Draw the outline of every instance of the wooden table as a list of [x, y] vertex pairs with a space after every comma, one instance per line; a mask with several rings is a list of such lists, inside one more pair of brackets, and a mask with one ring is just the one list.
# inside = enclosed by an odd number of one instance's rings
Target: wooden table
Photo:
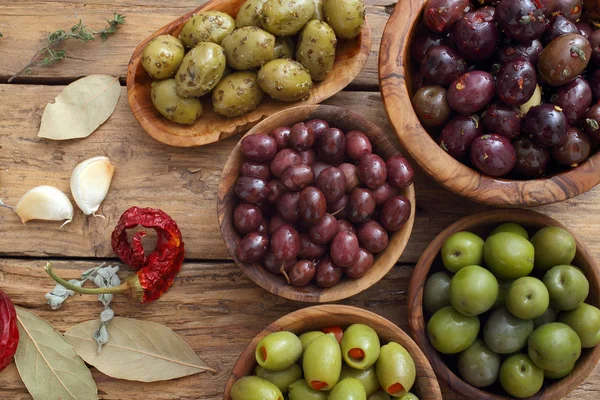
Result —
[[[147, 384], [112, 379], [92, 369], [102, 399], [220, 399], [230, 370], [245, 345], [267, 324], [287, 313], [308, 305], [284, 300], [268, 293], [249, 281], [231, 261], [220, 235], [216, 215], [216, 191], [223, 163], [239, 136], [206, 147], [186, 149], [169, 147], [154, 140], [144, 133], [130, 113], [124, 86], [115, 114], [97, 131], [87, 139], [61, 142], [40, 139], [36, 136], [44, 107], [69, 83], [78, 78], [95, 73], [119, 75], [123, 84], [130, 55], [138, 43], [152, 32], [178, 16], [198, 6], [202, 1], [131, 0], [106, 2], [102, 0], [0, 0], [0, 30], [5, 35], [0, 40], [0, 198], [12, 205], [30, 188], [43, 184], [53, 185], [69, 194], [70, 173], [78, 163], [93, 156], [107, 155], [117, 168], [111, 189], [101, 209], [106, 219], [84, 217], [77, 209], [73, 222], [61, 229], [57, 223], [34, 222], [24, 225], [8, 210], [0, 209], [0, 287], [20, 306], [25, 307], [51, 322], [60, 332], [79, 322], [97, 318], [101, 308], [95, 296], [72, 297], [59, 311], [51, 311], [43, 296], [55, 286], [43, 270], [46, 260], [54, 260], [57, 273], [69, 279], [78, 277], [83, 270], [114, 259], [110, 244], [110, 234], [121, 212], [133, 205], [157, 207], [167, 212], [179, 223], [186, 243], [186, 261], [172, 288], [160, 300], [148, 305], [133, 304], [120, 295], [112, 303], [117, 315], [159, 322], [177, 331], [207, 363], [218, 370], [217, 374], [200, 374], [170, 382]], [[387, 277], [366, 292], [342, 302], [378, 312], [407, 330], [406, 295], [412, 268], [429, 241], [446, 226], [463, 216], [486, 208], [455, 196], [416, 172], [417, 213], [413, 234], [398, 264]], [[373, 35], [373, 48], [365, 69], [347, 89], [326, 101], [361, 113], [393, 134], [387, 121], [378, 90], [377, 67], [379, 43], [385, 23], [394, 6], [393, 1], [367, 0], [369, 20]], [[50, 68], [36, 68], [32, 74], [7, 85], [7, 78], [27, 63], [49, 31], [68, 28], [81, 19], [97, 30], [114, 12], [127, 15], [127, 23], [106, 42], [70, 43], [65, 46], [69, 58]], [[576, 230], [592, 249], [595, 256], [600, 257], [600, 191], [599, 187], [570, 201], [538, 208]], [[0, 374], [0, 399], [24, 399], [30, 398], [13, 364]], [[593, 373], [568, 399], [592, 399], [600, 398], [600, 365]], [[446, 389], [445, 399], [458, 399], [457, 395]]]

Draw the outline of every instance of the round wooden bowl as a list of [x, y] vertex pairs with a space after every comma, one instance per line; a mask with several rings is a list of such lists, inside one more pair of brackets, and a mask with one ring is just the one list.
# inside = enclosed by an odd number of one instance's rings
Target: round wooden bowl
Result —
[[530, 180], [512, 180], [489, 177], [475, 170], [455, 159], [442, 149], [422, 126], [412, 107], [412, 78], [417, 66], [410, 56], [410, 46], [414, 32], [420, 23], [422, 12], [427, 0], [398, 1], [386, 25], [382, 39], [379, 56], [379, 76], [382, 95], [387, 114], [403, 147], [428, 175], [447, 189], [471, 200], [498, 207], [534, 206], [562, 201], [576, 196], [589, 190], [600, 182], [600, 151], [593, 155], [585, 162], [573, 169], [540, 179]]
[[[411, 278], [408, 297], [409, 325], [413, 337], [429, 359], [439, 379], [446, 382], [453, 390], [471, 399], [486, 399], [495, 400], [514, 399], [498, 389], [494, 392], [478, 389], [463, 381], [445, 362], [442, 355], [433, 348], [428, 339], [422, 303], [424, 282], [431, 272], [444, 270], [440, 254], [441, 247], [446, 239], [453, 234], [460, 231], [470, 231], [485, 238], [494, 227], [505, 222], [514, 222], [523, 225], [531, 234], [545, 226], [557, 226], [569, 232], [576, 241], [577, 251], [573, 264], [582, 269], [590, 283], [590, 291], [586, 302], [600, 308], [600, 267], [586, 246], [576, 234], [564, 225], [548, 216], [528, 210], [493, 210], [480, 213], [461, 219], [444, 230], [431, 242], [419, 260]], [[558, 381], [546, 380], [541, 390], [529, 399], [544, 400], [554, 400], [562, 398], [578, 387], [592, 371], [600, 359], [600, 346], [583, 350], [572, 373]]]
[[324, 81], [315, 83], [307, 100], [293, 103], [276, 101], [267, 95], [256, 109], [238, 117], [228, 118], [214, 112], [210, 94], [201, 98], [203, 109], [203, 116], [191, 125], [183, 125], [172, 122], [163, 117], [154, 107], [151, 101], [150, 92], [152, 80], [141, 65], [141, 55], [147, 43], [156, 36], [170, 34], [177, 37], [185, 24], [194, 14], [209, 10], [221, 11], [235, 17], [245, 0], [211, 0], [168, 24], [152, 34], [138, 45], [132, 55], [127, 72], [127, 88], [130, 107], [135, 117], [146, 132], [158, 141], [172, 146], [185, 147], [199, 146], [212, 143], [247, 130], [264, 118], [292, 105], [307, 104], [317, 104], [332, 96], [351, 83], [365, 65], [371, 50], [371, 31], [366, 19], [360, 34], [355, 39], [338, 41], [333, 69]]
[[242, 353], [233, 368], [225, 387], [224, 400], [231, 400], [230, 391], [233, 384], [242, 377], [252, 375], [257, 364], [255, 358], [255, 350], [259, 341], [270, 333], [284, 330], [299, 334], [309, 331], [318, 330], [333, 326], [339, 326], [344, 329], [353, 324], [357, 323], [366, 324], [375, 330], [383, 343], [396, 342], [406, 348], [415, 363], [417, 376], [414, 386], [411, 390], [422, 400], [441, 400], [442, 396], [436, 377], [428, 360], [413, 340], [401, 329], [390, 321], [374, 313], [356, 307], [341, 305], [319, 305], [298, 310], [284, 316], [271, 324], [254, 338]]
[[[288, 299], [306, 302], [331, 302], [350, 297], [370, 287], [383, 278], [399, 259], [406, 245], [412, 230], [415, 211], [415, 195], [413, 185], [401, 190], [400, 194], [405, 196], [411, 201], [411, 214], [409, 219], [401, 229], [390, 234], [387, 248], [376, 256], [373, 265], [366, 275], [358, 279], [343, 278], [338, 284], [330, 288], [321, 288], [312, 283], [304, 287], [295, 287], [288, 284], [282, 276], [272, 274], [257, 263], [253, 264], [242, 263], [236, 256], [235, 250], [241, 237], [234, 228], [232, 218], [233, 211], [238, 202], [234, 191], [236, 182], [243, 159], [238, 141], [224, 167], [218, 189], [218, 215], [222, 236], [231, 255], [237, 264], [251, 280], [270, 292]], [[365, 133], [372, 142], [373, 152], [379, 154], [385, 159], [399, 152], [387, 134], [374, 124], [357, 114], [340, 107], [325, 105], [308, 105], [287, 109], [271, 116], [262, 121], [249, 131], [246, 135], [269, 133], [276, 127], [289, 126], [311, 119], [322, 119], [345, 132], [356, 129]]]

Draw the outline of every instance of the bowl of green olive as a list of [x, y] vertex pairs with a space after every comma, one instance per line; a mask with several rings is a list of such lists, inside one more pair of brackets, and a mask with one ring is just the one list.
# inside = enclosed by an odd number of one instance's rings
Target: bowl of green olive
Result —
[[351, 399], [378, 400], [396, 398], [404, 400], [438, 400], [442, 398], [440, 389], [429, 361], [410, 337], [392, 322], [374, 313], [355, 307], [340, 305], [320, 305], [297, 310], [275, 321], [255, 337], [241, 354], [232, 371], [225, 387], [224, 400], [283, 400], [284, 396], [290, 400], [342, 400]]
[[564, 225], [548, 216], [528, 210], [493, 210], [463, 218], [447, 228], [432, 241], [421, 257], [412, 276], [409, 288], [409, 325], [413, 336], [430, 361], [439, 379], [446, 382], [450, 388], [469, 398], [497, 400], [519, 398], [552, 400], [565, 397], [583, 383], [600, 359], [600, 270], [597, 262], [581, 240]]
[[247, 130], [264, 118], [286, 108], [291, 104], [317, 104], [343, 89], [357, 76], [365, 64], [371, 49], [371, 34], [365, 15], [365, 6], [362, 0], [212, 0], [175, 20], [152, 34], [137, 47], [130, 60], [127, 76], [128, 100], [134, 116], [149, 135], [166, 144], [183, 147], [205, 145]]

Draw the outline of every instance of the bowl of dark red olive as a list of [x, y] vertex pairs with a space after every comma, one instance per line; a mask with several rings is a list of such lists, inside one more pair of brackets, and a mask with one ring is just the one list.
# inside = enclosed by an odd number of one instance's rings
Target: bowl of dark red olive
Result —
[[580, 386], [595, 368], [600, 358], [600, 269], [589, 249], [573, 231], [551, 217], [533, 211], [498, 209], [471, 215], [456, 222], [437, 235], [421, 256], [411, 277], [408, 308], [411, 333], [432, 364], [438, 378], [465, 398], [495, 400], [521, 398], [551, 400], [561, 399], [579, 387], [579, 397], [573, 393], [570, 398], [584, 397], [585, 387]]
[[343, 108], [326, 105], [312, 105], [290, 108], [270, 116], [248, 131], [235, 147], [224, 167], [218, 191], [218, 215], [222, 236], [233, 259], [251, 280], [272, 293], [288, 299], [306, 302], [331, 302], [350, 297], [374, 285], [397, 263], [411, 234], [415, 212], [415, 195], [412, 183], [413, 170], [409, 162], [400, 153], [392, 138], [393, 133], [387, 133], [368, 120]]
[[600, 30], [596, 30], [592, 17], [599, 14], [590, 1], [588, 15], [583, 0], [417, 0], [398, 2], [383, 35], [379, 64], [379, 74], [385, 108], [400, 141], [407, 154], [435, 180], [451, 191], [475, 201], [499, 207], [535, 206], [564, 200], [588, 191], [600, 182]]

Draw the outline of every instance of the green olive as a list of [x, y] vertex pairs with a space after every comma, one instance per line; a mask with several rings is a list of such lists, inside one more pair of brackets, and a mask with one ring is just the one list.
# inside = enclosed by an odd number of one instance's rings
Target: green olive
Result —
[[381, 352], [376, 364], [376, 370], [377, 376], [382, 388], [389, 394], [395, 397], [399, 397], [409, 392], [415, 382], [416, 374], [416, 368], [413, 359], [405, 348], [396, 342], [391, 342], [381, 347]]
[[231, 389], [231, 396], [232, 400], [283, 400], [283, 396], [280, 390], [270, 382], [257, 376], [246, 376], [235, 382]]
[[258, 344], [255, 351], [255, 357], [259, 365], [268, 369], [277, 371], [287, 369], [298, 360], [302, 352], [302, 345], [299, 338], [293, 333], [286, 331], [281, 331], [272, 333], [263, 338]]
[[433, 274], [428, 277], [425, 283], [423, 293], [423, 306], [426, 312], [431, 315], [440, 309], [451, 304], [450, 299], [450, 291], [449, 291], [451, 279], [449, 275], [444, 271], [440, 271]]
[[361, 370], [355, 369], [347, 365], [343, 365], [341, 374], [340, 379], [351, 377], [358, 379], [361, 383], [365, 390], [367, 396], [369, 396], [377, 391], [380, 387], [380, 385], [376, 373], [375, 366], [371, 366], [369, 369]]
[[277, 386], [279, 390], [283, 393], [287, 393], [290, 385], [302, 377], [302, 370], [299, 364], [295, 363], [288, 368], [284, 370], [277, 371], [269, 370], [260, 366], [260, 365], [255, 368], [255, 374], [260, 377], [267, 380]]
[[274, 49], [275, 59], [287, 58], [291, 59], [294, 55], [294, 51], [295, 47], [294, 41], [291, 37], [288, 36], [284, 37], [276, 37], [275, 45]]
[[400, 400], [419, 400], [419, 399], [415, 394], [411, 393], [407, 393], [397, 399]]
[[361, 324], [353, 324], [346, 329], [343, 336], [340, 344], [344, 361], [352, 368], [363, 370], [368, 368], [375, 364], [380, 354], [380, 342], [377, 332], [367, 325]]
[[289, 400], [327, 400], [328, 396], [328, 392], [313, 390], [315, 389], [310, 388], [308, 384], [305, 379], [301, 379], [289, 385], [289, 390], [288, 394]]
[[507, 222], [499, 225], [490, 232], [489, 236], [492, 236], [497, 233], [504, 232], [510, 232], [515, 233], [523, 237], [529, 241], [529, 235], [526, 229], [522, 226], [516, 223], [511, 222]]
[[366, 393], [364, 388], [359, 380], [355, 378], [350, 377], [340, 380], [332, 390], [327, 400], [366, 400]]
[[301, 341], [303, 349], [303, 353], [311, 342], [316, 338], [325, 334], [326, 333], [324, 333], [320, 331], [310, 331], [302, 334], [299, 337]]
[[183, 44], [188, 48], [192, 48], [202, 42], [210, 42], [218, 44], [235, 29], [235, 21], [231, 16], [225, 13], [217, 11], [206, 11], [192, 17], [184, 26], [180, 33], [179, 37]]
[[331, 390], [337, 383], [341, 373], [342, 361], [341, 350], [339, 345], [333, 334], [327, 334], [315, 338], [308, 346], [303, 357], [303, 367], [305, 378], [311, 388], [323, 391]]
[[327, 23], [332, 27], [337, 37], [341, 39], [350, 39], [359, 35], [365, 20], [366, 11], [362, 0], [324, 0], [324, 11]]
[[260, 27], [261, 21], [261, 16], [262, 8], [266, 0], [246, 0], [240, 8], [236, 17], [235, 23], [237, 28], [240, 28], [246, 26], [255, 26]]
[[264, 65], [260, 70], [258, 74], [258, 81], [262, 89], [274, 99], [282, 101], [295, 101], [308, 99], [312, 85], [312, 80], [308, 71], [297, 61], [284, 59], [276, 59]]
[[226, 66], [226, 61], [224, 52], [222, 47], [216, 44], [207, 42], [202, 42], [187, 53], [183, 60], [175, 77], [177, 86], [177, 93], [183, 97], [199, 97], [211, 91], [218, 83], [221, 79]]
[[250, 71], [236, 72], [221, 79], [221, 80], [212, 92], [212, 101], [214, 110], [219, 114], [228, 117], [234, 117], [242, 115], [256, 108], [262, 100], [264, 94], [257, 82], [257, 76], [256, 72]]
[[315, 6], [315, 11], [311, 19], [312, 20], [316, 20], [325, 21], [325, 16], [323, 8], [324, 4], [324, 0], [314, 0]]
[[296, 60], [307, 68], [313, 81], [321, 81], [325, 79], [333, 67], [337, 40], [335, 34], [331, 28], [327, 23], [316, 20], [311, 20], [306, 25], [300, 34], [298, 46], [296, 52]]
[[151, 99], [154, 106], [164, 117], [176, 123], [189, 125], [194, 123], [197, 119], [201, 117], [203, 110], [201, 102], [195, 98], [184, 98], [179, 96], [176, 91], [176, 83], [174, 78], [153, 82], [151, 86]]
[[142, 65], [149, 75], [154, 79], [164, 79], [173, 76], [177, 71], [184, 57], [184, 49], [182, 43], [176, 38], [170, 35], [160, 35], [151, 40], [146, 46], [142, 53]]
[[274, 55], [275, 37], [271, 34], [255, 26], [248, 26], [239, 28], [223, 39], [222, 45], [225, 50], [228, 65], [234, 69], [239, 70], [246, 70], [260, 67], [265, 63], [273, 59]]
[[367, 400], [388, 400], [392, 399], [390, 397], [385, 391], [379, 390], [373, 394], [369, 396], [368, 396]]
[[298, 33], [302, 28], [311, 18], [315, 12], [315, 5], [314, 0], [266, 0], [262, 8], [261, 18], [262, 17], [261, 25], [264, 29], [273, 34], [279, 36], [289, 36]]

